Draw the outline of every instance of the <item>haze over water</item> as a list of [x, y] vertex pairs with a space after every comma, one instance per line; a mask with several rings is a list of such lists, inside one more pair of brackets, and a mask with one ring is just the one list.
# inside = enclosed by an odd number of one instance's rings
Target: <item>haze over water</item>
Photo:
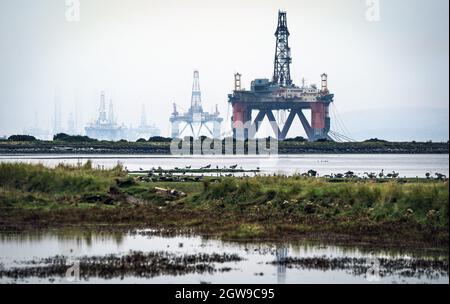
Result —
[[[253, 78], [272, 78], [277, 13], [280, 8], [287, 11], [293, 61], [291, 66], [293, 82], [299, 86], [303, 77], [309, 83], [319, 83], [321, 73], [328, 73], [330, 90], [336, 95], [332, 110], [332, 129], [359, 141], [375, 137], [389, 140], [422, 140], [447, 141], [449, 137], [448, 121], [449, 97], [449, 38], [448, 20], [449, 2], [445, 0], [410, 0], [380, 1], [379, 21], [370, 22], [366, 17], [368, 8], [364, 0], [213, 1], [209, 0], [181, 1], [151, 0], [80, 0], [80, 21], [67, 22], [65, 1], [43, 0], [1, 0], [0, 5], [0, 67], [0, 136], [20, 133], [34, 125], [36, 111], [40, 128], [51, 129], [54, 111], [55, 89], [59, 88], [62, 107], [62, 124], [66, 129], [69, 113], [75, 114], [77, 131], [82, 132], [86, 124], [97, 117], [100, 91], [105, 90], [108, 97], [113, 99], [118, 122], [135, 126], [139, 123], [142, 105], [146, 105], [148, 123], [157, 125], [165, 137], [170, 134], [169, 118], [174, 101], [185, 111], [190, 105], [193, 69], [199, 69], [204, 109], [210, 112], [217, 103], [224, 120], [224, 129], [231, 127], [227, 98], [233, 88], [233, 75], [237, 72], [243, 74], [243, 87], [249, 89]], [[304, 135], [300, 123], [296, 120], [289, 137]], [[271, 130], [263, 125], [261, 132]]]

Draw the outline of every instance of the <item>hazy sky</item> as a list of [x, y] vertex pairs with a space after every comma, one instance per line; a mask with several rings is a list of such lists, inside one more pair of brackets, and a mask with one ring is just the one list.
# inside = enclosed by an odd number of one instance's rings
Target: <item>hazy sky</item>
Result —
[[[34, 112], [38, 114], [40, 126], [50, 130], [56, 86], [61, 89], [63, 121], [65, 125], [70, 112], [76, 113], [78, 130], [96, 117], [100, 91], [105, 90], [108, 97], [113, 99], [118, 122], [138, 126], [142, 104], [146, 104], [148, 121], [159, 126], [166, 137], [170, 134], [169, 116], [174, 101], [186, 110], [190, 102], [193, 70], [199, 68], [204, 108], [210, 112], [217, 102], [224, 119], [229, 119], [227, 97], [233, 87], [233, 73], [243, 73], [244, 87], [249, 88], [251, 79], [272, 77], [275, 43], [274, 35], [278, 9], [287, 10], [293, 61], [291, 69], [294, 82], [299, 84], [303, 77], [311, 83], [319, 83], [321, 72], [329, 73], [329, 87], [336, 94], [332, 113], [338, 112], [352, 139], [377, 137], [393, 140], [448, 140], [449, 79], [448, 0], [380, 0], [380, 21], [370, 23], [366, 18], [366, 0], [315, 0], [265, 1], [229, 0], [225, 1], [147, 0], [80, 0], [80, 22], [67, 22], [65, 0], [0, 0], [0, 136], [18, 133], [34, 124]], [[297, 121], [291, 136], [304, 134]], [[333, 129], [342, 132], [344, 128], [333, 119]]]

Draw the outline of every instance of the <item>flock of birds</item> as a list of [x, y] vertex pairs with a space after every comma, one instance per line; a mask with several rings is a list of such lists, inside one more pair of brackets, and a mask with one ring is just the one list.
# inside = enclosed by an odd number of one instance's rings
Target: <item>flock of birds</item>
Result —
[[[202, 173], [217, 173], [217, 177], [235, 177], [235, 172], [242, 173], [242, 177], [246, 177], [245, 171], [243, 169], [241, 165], [238, 170], [238, 165], [226, 166], [222, 168], [216, 166], [214, 171], [211, 164], [197, 169], [192, 169], [192, 166], [186, 166], [183, 168], [176, 167], [172, 170], [166, 170], [161, 167], [152, 167], [151, 170], [147, 171], [142, 168], [138, 169], [143, 173], [149, 173], [145, 176], [138, 177], [139, 180], [144, 181], [158, 181], [181, 182], [199, 182], [206, 176]], [[256, 173], [260, 170], [259, 166], [256, 171], [252, 171]], [[195, 175], [195, 173], [198, 173], [201, 175]], [[129, 172], [127, 168], [125, 168], [127, 172]], [[193, 175], [189, 173], [194, 173]]]
[[[382, 169], [380, 173], [370, 172], [365, 172], [361, 175], [362, 174], [355, 174], [354, 172], [350, 171], [343, 173], [332, 174], [323, 176], [326, 178], [357, 178], [380, 179], [385, 179], [383, 178], [392, 179], [396, 179], [400, 177], [400, 173], [395, 171], [387, 173]], [[442, 180], [446, 180], [447, 176], [443, 174], [436, 172], [434, 175], [435, 179]], [[314, 177], [318, 177], [317, 171], [311, 170], [305, 174]], [[434, 176], [428, 172], [424, 175], [428, 179], [430, 179]]]
[[[380, 173], [372, 172], [365, 172], [362, 174], [356, 173], [352, 171], [348, 171], [345, 173], [334, 173], [322, 176], [325, 178], [349, 179], [354, 178], [379, 179], [396, 179], [400, 177], [400, 173], [395, 171], [389, 172], [387, 174], [383, 168]], [[425, 175], [426, 179], [447, 180], [447, 176], [443, 174], [437, 172], [433, 175], [432, 173], [427, 172]], [[310, 170], [304, 173], [300, 174], [300, 176], [311, 177], [319, 177], [319, 173], [315, 170]], [[191, 170], [193, 166], [185, 166], [183, 169], [175, 166], [174, 170], [179, 171], [182, 175], [186, 175], [186, 171], [182, 170]], [[216, 170], [228, 170], [232, 171], [237, 169], [238, 164], [227, 167], [219, 168], [219, 166], [216, 166]], [[161, 167], [155, 168], [153, 167], [150, 171], [150, 173], [160, 172], [164, 171]], [[199, 169], [201, 170], [210, 170], [213, 166], [210, 164]], [[235, 175], [231, 173], [224, 176], [231, 177]], [[144, 171], [143, 167], [138, 169], [141, 171]], [[260, 171], [259, 166], [256, 171]], [[239, 169], [243, 170], [242, 165]]]
[[[215, 169], [220, 170], [225, 170], [229, 169], [232, 170], [236, 170], [238, 166], [237, 164], [229, 167], [227, 168], [225, 165], [223, 168], [219, 168], [217, 165]], [[185, 166], [184, 169], [183, 168], [175, 167], [174, 170], [189, 170], [192, 169], [192, 166]], [[210, 164], [206, 166], [200, 168], [200, 170], [207, 170], [212, 168], [212, 165]], [[151, 171], [163, 171], [163, 168], [161, 167], [157, 167], [159, 168], [152, 167]], [[139, 170], [140, 171], [144, 171], [144, 169], [140, 167]], [[238, 169], [243, 170], [242, 166]], [[256, 169], [259, 170], [259, 167]]]

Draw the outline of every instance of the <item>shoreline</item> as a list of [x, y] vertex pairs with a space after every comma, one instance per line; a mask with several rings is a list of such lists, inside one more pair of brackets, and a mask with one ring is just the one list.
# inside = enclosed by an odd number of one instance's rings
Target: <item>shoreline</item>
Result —
[[[109, 142], [105, 141], [87, 142], [42, 141], [24, 142], [20, 142], [0, 141], [0, 154], [10, 155], [19, 154], [29, 155], [40, 154], [92, 154], [90, 155], [117, 154], [166, 155], [170, 155], [170, 142]], [[329, 142], [303, 142], [287, 140], [278, 143], [278, 154], [283, 155], [306, 154], [449, 154], [449, 146], [448, 142], [439, 142], [435, 143], [429, 142], [385, 142], [381, 141], [377, 142], [349, 142], [345, 143]]]

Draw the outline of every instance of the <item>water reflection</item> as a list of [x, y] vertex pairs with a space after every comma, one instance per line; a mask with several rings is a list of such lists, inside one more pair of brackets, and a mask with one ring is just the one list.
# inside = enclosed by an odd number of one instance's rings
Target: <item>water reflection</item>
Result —
[[12, 233], [4, 232], [0, 233], [0, 243], [10, 242], [12, 241], [24, 243], [38, 243], [50, 239], [54, 239], [61, 243], [72, 243], [74, 242], [80, 245], [84, 243], [88, 246], [92, 246], [93, 243], [104, 242], [113, 242], [120, 246], [127, 234], [123, 232], [102, 232], [85, 229], [57, 229], [59, 230], [38, 231], [23, 233]]
[[280, 284], [285, 284], [286, 282], [286, 264], [284, 263], [288, 255], [288, 248], [286, 247], [277, 247], [276, 251], [277, 273], [277, 283]]
[[[369, 283], [365, 277], [365, 260], [374, 257], [380, 260], [385, 268], [382, 283], [402, 282], [415, 283], [448, 283], [448, 270], [443, 269], [441, 265], [448, 265], [448, 251], [430, 250], [413, 250], [399, 249], [385, 250], [356, 246], [338, 246], [308, 242], [266, 243], [244, 243], [224, 242], [214, 239], [207, 239], [196, 236], [165, 236], [148, 230], [129, 233], [125, 232], [107, 232], [88, 230], [67, 229], [41, 232], [14, 234], [0, 234], [0, 264], [9, 269], [33, 265], [32, 261], [49, 260], [56, 256], [61, 256], [71, 260], [94, 261], [110, 255], [125, 256], [130, 255], [130, 251], [147, 253], [168, 254], [174, 257], [181, 257], [185, 255], [220, 254], [232, 254], [243, 258], [238, 261], [232, 261], [216, 265], [217, 271], [210, 273], [188, 273], [178, 276], [156, 274], [143, 278], [131, 273], [122, 278], [113, 276], [106, 279], [101, 277], [88, 277], [89, 281], [94, 283], [115, 282], [138, 283], [197, 283], [201, 282], [222, 283], [276, 283], [280, 284], [301, 283]], [[52, 276], [44, 276], [40, 279], [28, 278], [30, 282], [38, 282]], [[0, 277], [0, 282], [12, 282], [10, 277]], [[56, 282], [65, 282], [60, 277]], [[419, 263], [414, 262], [415, 258], [420, 259]], [[42, 273], [48, 271], [42, 268]]]

